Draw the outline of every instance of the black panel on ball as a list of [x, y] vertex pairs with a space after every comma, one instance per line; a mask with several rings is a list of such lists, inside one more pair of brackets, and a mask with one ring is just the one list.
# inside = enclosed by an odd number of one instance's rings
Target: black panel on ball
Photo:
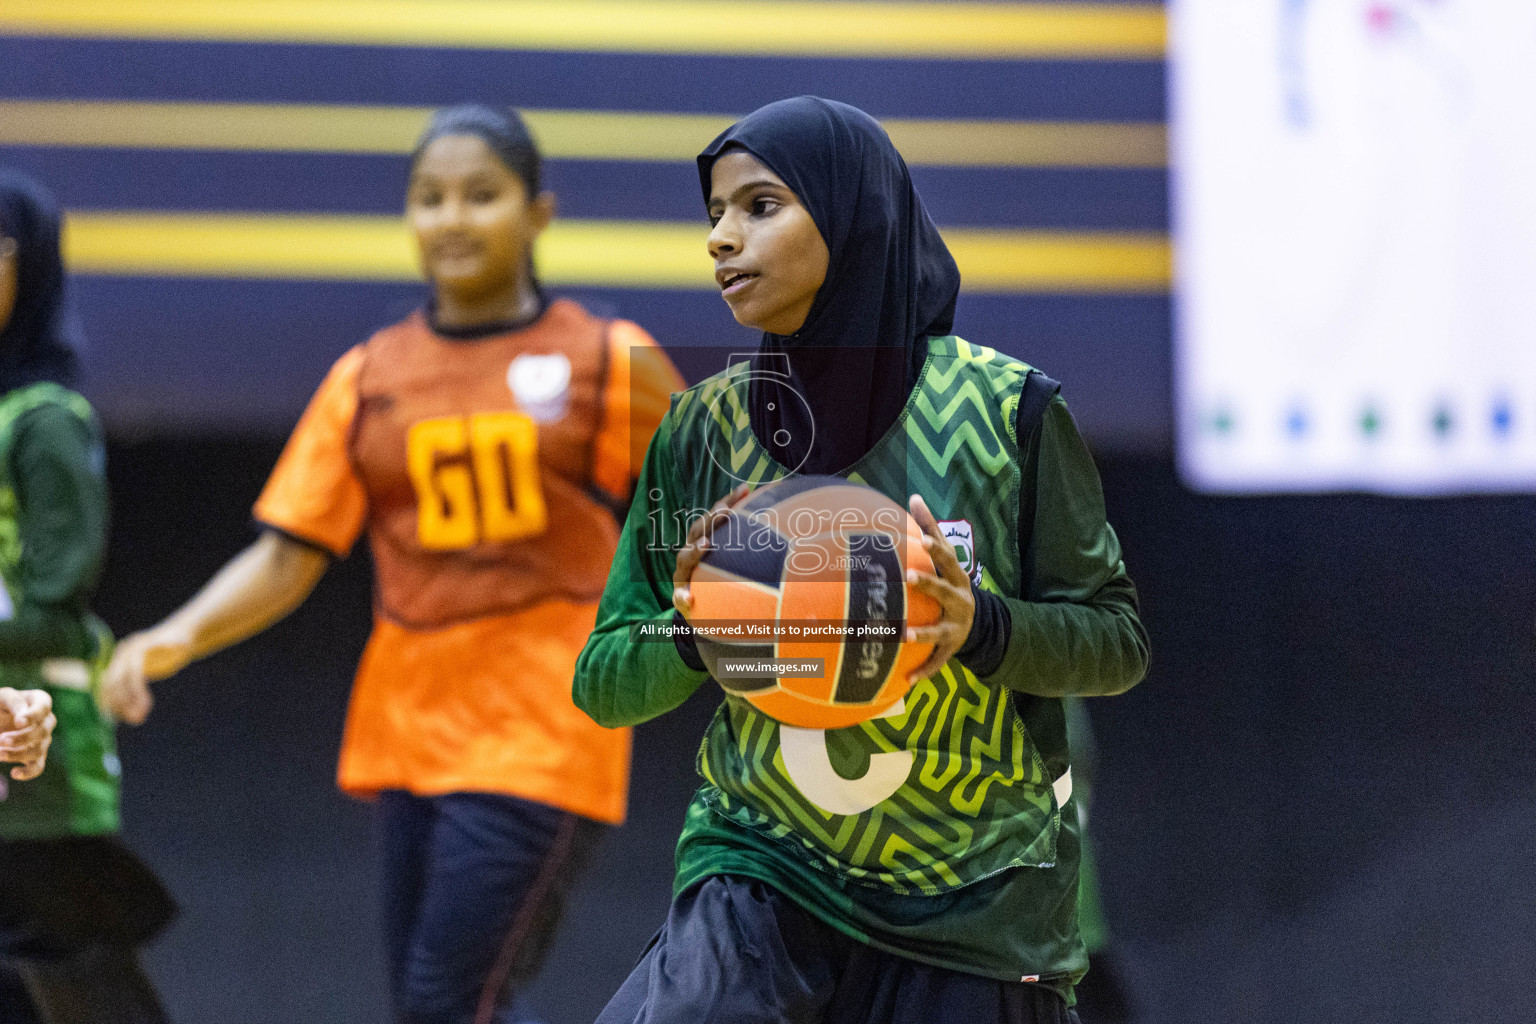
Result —
[[[902, 566], [891, 538], [883, 534], [855, 534], [848, 537], [849, 591], [846, 621], [850, 627], [869, 626], [893, 627], [899, 631], [905, 626], [905, 584]], [[900, 649], [901, 632], [892, 637], [851, 637], [845, 641], [846, 648], [834, 696], [836, 703], [860, 704], [874, 701], [889, 676]]]
[[807, 475], [781, 479], [751, 495], [747, 500], [737, 507], [739, 511], [750, 512], [765, 509], [799, 494], [824, 486], [859, 486], [842, 477], [830, 475]]
[[788, 551], [788, 542], [786, 538], [763, 523], [753, 522], [751, 517], [734, 511], [712, 531], [709, 548], [703, 561], [712, 566], [756, 582], [775, 587], [780, 585], [784, 564]]

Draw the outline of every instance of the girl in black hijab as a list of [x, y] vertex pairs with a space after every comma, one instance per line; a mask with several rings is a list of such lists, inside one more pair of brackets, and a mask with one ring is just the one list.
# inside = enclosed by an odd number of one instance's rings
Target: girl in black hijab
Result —
[[[31, 282], [40, 277], [56, 277], [62, 286], [56, 242], [52, 247], [34, 244], [40, 228], [46, 228], [36, 213], [47, 208], [39, 189], [29, 179], [0, 168], [0, 381], [9, 376], [12, 364], [24, 365], [32, 360], [12, 356], [34, 347], [28, 342], [37, 332], [33, 326], [40, 322], [39, 305], [44, 311], [50, 304], [37, 302]], [[42, 773], [56, 720], [51, 711], [51, 700], [45, 690], [18, 690], [0, 686], [0, 762], [21, 762], [9, 772], [15, 781], [27, 781]], [[67, 346], [59, 346], [72, 365], [74, 351]], [[18, 297], [25, 300], [18, 311]], [[56, 220], [51, 228], [57, 236]]]
[[[856, 726], [830, 733], [783, 726], [729, 692], [699, 751], [700, 784], [677, 849], [673, 908], [645, 957], [598, 1020], [600, 1024], [827, 1022], [850, 1024], [1069, 1024], [1073, 987], [1088, 965], [1075, 922], [1078, 839], [1061, 697], [1123, 692], [1144, 674], [1147, 646], [1093, 465], [1055, 386], [1023, 364], [950, 335], [960, 275], [887, 135], [871, 117], [847, 105], [805, 96], [768, 105], [726, 131], [698, 157], [718, 284], [737, 321], [765, 332], [749, 367], [735, 366], [680, 395], [652, 442], [592, 635], [576, 667], [575, 701], [604, 726], [634, 725], [678, 706], [709, 677], [691, 642], [640, 643], [692, 608], [691, 579], [717, 524], [759, 484], [802, 473], [849, 476], [909, 505], [937, 574], [908, 573], [908, 584], [939, 603], [942, 619], [906, 636], [934, 646], [901, 704]], [[666, 527], [706, 508], [682, 538]]]
[[722, 133], [698, 158], [700, 181], [708, 204], [715, 161], [734, 150], [773, 170], [809, 213], [829, 252], [824, 280], [801, 327], [785, 335], [766, 330], [754, 362], [749, 396], [753, 430], [779, 463], [807, 474], [834, 474], [844, 471], [876, 444], [900, 416], [927, 356], [926, 338], [950, 334], [960, 283], [959, 270], [914, 189], [904, 163], [879, 125], [863, 112], [843, 104], [802, 97], [771, 104]]
[[14, 252], [14, 298], [0, 334], [0, 394], [47, 379], [68, 387], [74, 383], [78, 370], [79, 329], [75, 319], [65, 300], [64, 268], [60, 250], [60, 220], [53, 199], [39, 184], [16, 172], [0, 168], [0, 234], [9, 239]]
[[111, 723], [99, 713], [93, 694], [112, 642], [109, 632], [88, 610], [106, 545], [107, 503], [102, 436], [90, 404], [74, 390], [78, 333], [66, 303], [58, 208], [45, 190], [20, 174], [0, 171], [0, 273], [0, 661], [0, 685], [46, 689], [56, 714], [59, 743], [41, 774], [27, 782], [0, 783], [0, 1012], [0, 1019], [27, 1024], [155, 1024], [165, 1019], [152, 985], [139, 967], [135, 947], [163, 928], [175, 909], [157, 879], [118, 841], [118, 766]]

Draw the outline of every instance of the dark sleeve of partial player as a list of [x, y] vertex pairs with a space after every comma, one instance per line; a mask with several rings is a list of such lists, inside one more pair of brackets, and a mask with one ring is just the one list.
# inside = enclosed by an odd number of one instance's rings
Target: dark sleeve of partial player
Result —
[[23, 556], [15, 583], [23, 597], [15, 606], [13, 617], [0, 623], [0, 661], [25, 661], [51, 657], [91, 657], [95, 643], [83, 620], [84, 605], [95, 585], [105, 551], [108, 517], [108, 506], [101, 445], [91, 428], [72, 413], [56, 405], [44, 405], [28, 413], [17, 424], [10, 465], [17, 496]]
[[972, 635], [956, 657], [979, 678], [1037, 696], [1106, 695], [1123, 692], [1145, 677], [1149, 659], [1149, 642], [1141, 622], [1135, 587], [1125, 570], [1117, 537], [1107, 522], [1100, 479], [1089, 452], [1064, 401], [1058, 396], [1048, 405], [1040, 423], [1032, 549], [1026, 601], [978, 591]]

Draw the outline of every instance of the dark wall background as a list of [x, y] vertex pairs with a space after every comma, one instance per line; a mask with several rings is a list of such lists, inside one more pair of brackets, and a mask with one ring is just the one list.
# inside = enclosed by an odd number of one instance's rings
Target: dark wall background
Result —
[[[1162, 125], [1167, 71], [1162, 59], [939, 59], [562, 52], [199, 40], [39, 37], [9, 35], [0, 9], [0, 101], [436, 106], [471, 100], [524, 107], [738, 116], [786, 95], [810, 93], [856, 104], [880, 118]], [[74, 292], [92, 342], [90, 396], [112, 429], [137, 432], [288, 431], [330, 364], [348, 348], [421, 303], [421, 286], [344, 281], [78, 276]], [[34, 174], [75, 213], [398, 215], [409, 163], [403, 154], [102, 147], [84, 136], [65, 146], [12, 142], [0, 122], [0, 163]], [[1078, 415], [1091, 438], [1121, 450], [1164, 451], [1172, 441], [1170, 303], [1167, 294], [987, 294], [967, 289], [956, 325], [964, 336], [1022, 358], [1079, 388]], [[1168, 170], [1125, 159], [1112, 166], [914, 166], [914, 180], [939, 227], [1163, 235], [1168, 227]], [[549, 159], [545, 176], [564, 217], [678, 222], [697, 227], [701, 253], [706, 224], [693, 161]], [[752, 343], [713, 291], [587, 288], [572, 293], [609, 314], [635, 319], [670, 349]]]
[[[1536, 1019], [1536, 901], [1536, 766], [1529, 747], [1536, 717], [1536, 499], [1405, 502], [1364, 497], [1213, 500], [1184, 492], [1166, 461], [1108, 458], [1100, 468], [1155, 645], [1152, 675], [1132, 693], [1092, 704], [1104, 760], [1094, 811], [1108, 910], [1143, 1022], [1512, 1021]], [[337, 795], [331, 780], [351, 671], [368, 629], [369, 571], [363, 556], [335, 567], [306, 606], [271, 632], [162, 684], [151, 723], [123, 736], [128, 836], [180, 895], [184, 915], [153, 949], [150, 962], [179, 1020], [227, 1024], [358, 1023], [387, 1019], [374, 878], [376, 843], [367, 806]], [[111, 454], [117, 528], [100, 609], [119, 631], [148, 625], [176, 605], [249, 538], [247, 509], [279, 448], [276, 440], [120, 443]], [[671, 849], [693, 781], [693, 752], [716, 696], [704, 689], [686, 707], [638, 730], [632, 820], [609, 838], [578, 896], [536, 995], [554, 1024], [589, 1021], [626, 973], [667, 907]]]

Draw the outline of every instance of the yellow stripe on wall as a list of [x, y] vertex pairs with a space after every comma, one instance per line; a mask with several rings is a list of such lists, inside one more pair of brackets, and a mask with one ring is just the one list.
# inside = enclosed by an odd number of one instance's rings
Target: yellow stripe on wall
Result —
[[375, 154], [409, 153], [430, 115], [430, 108], [165, 102], [22, 101], [0, 100], [0, 144], [46, 146]]
[[[424, 107], [0, 100], [0, 145], [373, 154], [409, 153], [432, 110]], [[1165, 128], [1158, 123], [1095, 123], [888, 119], [883, 123], [910, 164], [923, 166], [1020, 167], [1161, 167], [1167, 162]], [[731, 116], [568, 110], [523, 111], [547, 158], [689, 162], [710, 140], [734, 121]]]
[[[64, 256], [74, 273], [110, 275], [390, 281], [416, 280], [419, 276], [413, 244], [401, 220], [395, 217], [72, 213], [65, 219]], [[1163, 235], [953, 229], [944, 232], [971, 293], [1140, 293], [1167, 291], [1171, 274], [1170, 244]], [[543, 235], [536, 254], [542, 278], [553, 285], [713, 290], [712, 267], [704, 248], [705, 226], [666, 222], [559, 220]]]
[[1094, 123], [892, 119], [881, 122], [908, 163], [917, 166], [1159, 168], [1166, 165], [1167, 149], [1166, 129], [1162, 123]]
[[1171, 282], [1171, 247], [1165, 234], [950, 229], [941, 232], [961, 270], [964, 288], [969, 293], [1090, 292], [1119, 293], [1167, 292]]
[[305, 279], [405, 280], [419, 276], [409, 237], [398, 218], [278, 215], [262, 216], [172, 214], [70, 213], [65, 217], [62, 246], [67, 267], [74, 272], [90, 274]]
[[998, 3], [796, 2], [772, 0], [637, 2], [630, 0], [160, 0], [6, 0], [0, 7], [0, 33], [13, 35], [462, 47], [472, 48], [696, 54], [881, 57], [1155, 59], [1165, 52], [1166, 28], [1162, 6], [1149, 3]]

